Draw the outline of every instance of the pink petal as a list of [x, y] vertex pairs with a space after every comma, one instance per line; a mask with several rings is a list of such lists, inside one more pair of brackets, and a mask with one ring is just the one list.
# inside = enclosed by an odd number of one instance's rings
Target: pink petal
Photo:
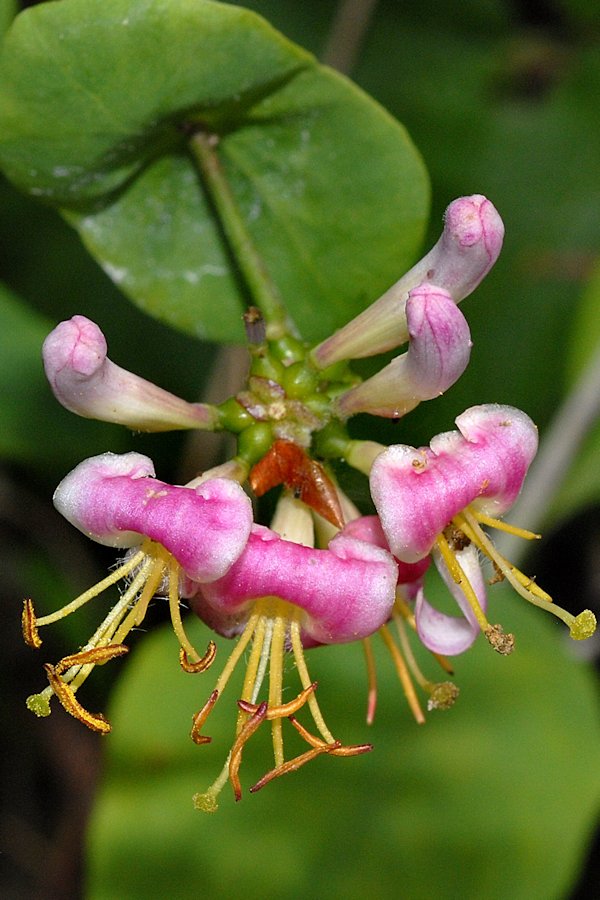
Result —
[[429, 448], [418, 449], [405, 445], [392, 445], [376, 458], [371, 471], [370, 481], [371, 493], [392, 553], [404, 562], [415, 562], [430, 553], [437, 537], [456, 514], [472, 503], [483, 512], [497, 517], [507, 511], [518, 495], [528, 468], [537, 451], [537, 430], [530, 418], [515, 408], [491, 404], [470, 408], [456, 419], [459, 431], [439, 435], [432, 440]]
[[238, 622], [250, 612], [251, 602], [262, 597], [275, 596], [298, 606], [305, 614], [301, 622], [306, 643], [339, 643], [359, 639], [376, 631], [389, 617], [393, 603], [397, 576], [396, 567], [389, 553], [377, 547], [341, 534], [333, 539], [326, 550], [307, 547], [281, 538], [268, 529], [255, 525], [244, 552], [223, 578], [202, 586], [201, 595], [190, 601], [197, 614], [208, 622], [235, 629], [236, 616]]
[[154, 478], [154, 469], [151, 460], [137, 453], [118, 455], [107, 453], [83, 462], [64, 478], [55, 491], [54, 503], [59, 512], [80, 530], [97, 542], [116, 547], [137, 546], [145, 536], [160, 543], [175, 557], [189, 578], [200, 582], [220, 578], [240, 555], [249, 536], [252, 523], [252, 510], [250, 500], [237, 482], [223, 478], [211, 479], [194, 488], [172, 486]]

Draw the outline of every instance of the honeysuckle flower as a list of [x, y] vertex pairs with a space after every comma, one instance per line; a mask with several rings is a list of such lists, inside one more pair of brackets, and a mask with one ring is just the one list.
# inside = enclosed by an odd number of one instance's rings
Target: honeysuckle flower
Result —
[[466, 320], [447, 291], [426, 282], [409, 292], [406, 304], [406, 317], [410, 341], [408, 351], [395, 359], [373, 376], [339, 397], [335, 405], [336, 411], [343, 419], [362, 411], [381, 416], [398, 418], [415, 408], [421, 401], [433, 399], [446, 391], [461, 376], [468, 364], [471, 347], [470, 331]]
[[147, 431], [160, 431], [176, 429], [215, 429], [219, 423], [215, 408], [199, 403], [189, 403], [115, 364], [108, 358], [106, 340], [100, 328], [85, 316], [76, 315], [62, 322], [48, 335], [43, 345], [43, 358], [46, 375], [55, 396], [64, 407], [80, 416], [125, 425], [134, 430]]
[[[435, 547], [454, 581], [464, 594], [481, 629], [495, 649], [504, 655], [513, 649], [513, 636], [504, 634], [500, 626], [490, 625], [477, 595], [476, 586], [463, 567], [459, 552], [471, 544], [490, 559], [500, 577], [504, 577], [525, 599], [554, 613], [569, 625], [571, 636], [577, 639], [587, 638], [595, 628], [594, 614], [587, 610], [575, 617], [555, 605], [546, 593], [498, 553], [481, 525], [508, 530], [527, 538], [536, 538], [531, 533], [506, 525], [497, 518], [509, 510], [519, 493], [528, 468], [537, 451], [537, 429], [528, 416], [513, 407], [492, 404], [469, 408], [456, 419], [458, 430], [437, 435], [427, 448], [393, 445], [376, 457], [371, 470], [370, 482], [371, 492], [390, 549], [397, 558], [406, 562], [414, 562], [425, 557]], [[443, 631], [443, 620], [438, 619], [438, 625]]]
[[504, 234], [503, 223], [493, 204], [482, 195], [457, 198], [449, 205], [444, 215], [444, 227], [441, 237], [429, 253], [363, 312], [312, 351], [311, 357], [318, 368], [325, 368], [340, 360], [366, 357], [390, 350], [403, 344], [409, 337], [405, 306], [409, 292], [425, 281], [430, 282], [447, 291], [456, 304], [467, 297], [478, 285], [494, 264], [501, 250]]
[[204, 611], [206, 605], [218, 613], [233, 617], [237, 623], [248, 619], [255, 601], [265, 596], [277, 596], [298, 607], [303, 645], [341, 643], [360, 639], [376, 631], [389, 615], [393, 601], [397, 573], [389, 552], [340, 532], [330, 543], [327, 549], [313, 548], [282, 538], [270, 528], [255, 525], [242, 554], [222, 578], [202, 587], [202, 602], [196, 609], [201, 618], [211, 618], [211, 613]]
[[[316, 644], [342, 643], [362, 638], [377, 630], [390, 615], [397, 578], [397, 569], [388, 551], [341, 533], [330, 542], [327, 549], [314, 549], [312, 517], [307, 506], [287, 493], [282, 494], [271, 529], [255, 526], [242, 554], [221, 579], [199, 586], [197, 595], [189, 600], [193, 610], [213, 628], [226, 636], [240, 635], [239, 641], [212, 694], [196, 719], [192, 735], [198, 743], [206, 741], [200, 730], [222, 692], [234, 666], [249, 641], [253, 642], [240, 702], [236, 738], [224, 770], [208, 791], [196, 797], [197, 806], [208, 811], [216, 809], [216, 797], [228, 778], [231, 782], [237, 800], [242, 796], [238, 773], [243, 744], [263, 720], [271, 720], [275, 767], [250, 790], [257, 790], [273, 778], [292, 770], [322, 752], [338, 755], [353, 755], [369, 749], [368, 745], [344, 747], [332, 737], [318, 708], [314, 692], [316, 685], [309, 677], [303, 649]], [[312, 735], [293, 718], [292, 722], [312, 749], [300, 756], [285, 762], [283, 750], [282, 719], [291, 716], [307, 703], [319, 736]], [[283, 655], [287, 647], [292, 652], [303, 690], [290, 705], [282, 702]], [[269, 686], [267, 700], [258, 702], [268, 659], [269, 663]]]
[[74, 695], [95, 664], [127, 652], [123, 642], [129, 631], [143, 621], [150, 601], [156, 592], [167, 592], [172, 623], [181, 647], [180, 657], [183, 666], [200, 671], [209, 666], [214, 654], [214, 644], [201, 658], [185, 635], [179, 609], [179, 598], [197, 589], [197, 584], [220, 578], [242, 553], [252, 527], [251, 502], [239, 484], [227, 478], [211, 478], [195, 487], [174, 486], [155, 479], [153, 461], [137, 453], [118, 455], [107, 453], [83, 462], [62, 480], [54, 495], [55, 506], [71, 523], [96, 542], [117, 548], [128, 548], [126, 558], [109, 576], [55, 613], [37, 618], [30, 600], [24, 602], [23, 627], [26, 641], [35, 648], [41, 645], [38, 628], [63, 618], [122, 579], [127, 583], [124, 592], [81, 652], [66, 657], [55, 666], [45, 665], [51, 685], [42, 693], [29, 698], [28, 706], [39, 715], [49, 715], [51, 695], [55, 694], [68, 711], [94, 730], [104, 733], [111, 727], [102, 716], [86, 712]]

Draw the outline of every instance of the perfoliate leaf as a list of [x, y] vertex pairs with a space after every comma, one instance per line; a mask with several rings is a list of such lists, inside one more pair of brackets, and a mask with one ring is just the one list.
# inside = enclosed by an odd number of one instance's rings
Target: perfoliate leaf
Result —
[[243, 336], [240, 314], [252, 299], [240, 276], [238, 250], [224, 239], [222, 225], [190, 147], [190, 130], [201, 128], [215, 137], [216, 155], [242, 221], [266, 269], [303, 337], [315, 341], [343, 323], [393, 282], [412, 261], [422, 234], [429, 200], [424, 166], [401, 125], [347, 80], [323, 66], [249, 10], [203, 0], [64, 0], [38, 6], [21, 14], [8, 34], [0, 66], [0, 160], [8, 177], [25, 190], [60, 208], [78, 230], [91, 252], [127, 294], [145, 310], [193, 334], [217, 340], [239, 340]]

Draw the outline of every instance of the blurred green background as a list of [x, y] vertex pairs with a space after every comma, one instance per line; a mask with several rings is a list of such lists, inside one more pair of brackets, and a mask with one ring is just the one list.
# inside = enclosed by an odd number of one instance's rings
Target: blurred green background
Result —
[[[108, 740], [98, 741], [60, 711], [37, 721], [24, 709], [24, 697], [41, 687], [40, 659], [20, 645], [20, 597], [33, 595], [40, 610], [48, 611], [102, 576], [112, 558], [73, 533], [53, 510], [49, 499], [58, 480], [82, 457], [109, 449], [148, 452], [164, 479], [176, 479], [195, 448], [183, 436], [142, 436], [74, 418], [57, 406], [44, 382], [38, 355], [42, 339], [56, 321], [80, 312], [102, 325], [115, 361], [190, 399], [200, 397], [215, 350], [146, 317], [124, 300], [60, 217], [2, 183], [0, 187], [0, 365], [4, 381], [0, 412], [3, 602], [2, 641], [4, 735], [1, 881], [7, 897], [183, 897], [199, 890], [216, 897], [388, 896], [412, 898], [575, 898], [579, 878], [594, 879], [598, 863], [588, 857], [600, 792], [599, 730], [596, 677], [591, 667], [569, 653], [562, 629], [502, 591], [494, 595], [493, 608], [518, 638], [518, 650], [509, 660], [494, 656], [482, 645], [456, 663], [462, 693], [456, 708], [417, 727], [411, 720], [382, 647], [378, 649], [382, 699], [373, 728], [363, 725], [366, 685], [362, 655], [356, 646], [308, 654], [331, 730], [347, 742], [373, 741], [375, 752], [352, 760], [323, 759], [235, 805], [225, 790], [217, 816], [206, 817], [192, 809], [191, 798], [217, 775], [229, 737], [224, 709], [214, 721], [212, 746], [197, 748], [186, 739], [190, 718], [213, 685], [209, 674], [201, 684], [178, 671], [175, 640], [155, 610], [156, 631], [139, 642], [127, 661], [99, 671], [86, 689], [89, 709], [107, 709], [115, 730]], [[471, 366], [461, 381], [436, 403], [425, 404], [405, 421], [381, 428], [380, 439], [418, 444], [447, 428], [465, 406], [490, 401], [523, 407], [545, 431], [600, 339], [598, 256], [600, 193], [600, 17], [595, 0], [423, 2], [334, 3], [327, 0], [247, 2], [291, 38], [336, 65], [349, 66], [353, 78], [405, 124], [430, 170], [433, 204], [428, 244], [438, 237], [444, 207], [456, 196], [477, 192], [491, 198], [506, 222], [505, 248], [492, 273], [464, 306], [474, 343]], [[548, 538], [531, 567], [564, 606], [598, 605], [600, 434], [595, 428], [574, 457], [571, 471], [545, 518]], [[96, 616], [86, 610], [46, 636], [44, 659], [57, 658], [87, 638]], [[245, 755], [246, 785], [263, 772], [264, 757], [249, 748]], [[334, 22], [343, 6], [355, 48], [348, 57]], [[11, 3], [2, 3], [0, 25], [9, 19]], [[358, 28], [360, 12], [371, 12], [366, 28]], [[367, 419], [356, 430], [367, 434]]]

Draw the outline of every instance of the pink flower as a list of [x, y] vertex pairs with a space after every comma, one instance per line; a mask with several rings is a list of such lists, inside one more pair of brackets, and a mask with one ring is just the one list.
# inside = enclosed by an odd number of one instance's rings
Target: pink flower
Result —
[[482, 513], [497, 516], [506, 512], [517, 498], [528, 468], [536, 453], [538, 440], [536, 427], [526, 414], [509, 406], [484, 405], [470, 408], [456, 419], [458, 431], [444, 433], [435, 437], [428, 448], [417, 449], [406, 445], [395, 445], [388, 448], [375, 459], [370, 476], [371, 493], [392, 553], [403, 561], [414, 562], [429, 554], [437, 537], [458, 513], [470, 505]]
[[361, 412], [397, 418], [414, 409], [421, 401], [433, 399], [446, 391], [462, 375], [470, 359], [471, 342], [468, 324], [448, 292], [429, 283], [423, 283], [409, 292], [406, 304], [406, 316], [410, 340], [408, 351], [395, 359], [376, 374], [341, 396], [336, 403], [336, 410], [343, 419]]
[[255, 600], [272, 595], [299, 607], [303, 646], [347, 642], [362, 638], [376, 631], [389, 617], [394, 600], [397, 571], [390, 554], [378, 547], [341, 533], [331, 541], [327, 549], [317, 549], [283, 539], [270, 529], [255, 525], [243, 553], [222, 578], [202, 586], [199, 597], [192, 600], [192, 606], [201, 618], [230, 634], [240, 630], [237, 623], [246, 622]]
[[213, 408], [202, 404], [191, 404], [123, 369], [108, 359], [106, 340], [99, 327], [84, 316], [78, 315], [60, 323], [47, 337], [43, 346], [43, 359], [47, 378], [56, 397], [63, 406], [81, 416], [125, 425], [135, 430], [152, 431], [195, 428], [212, 430], [218, 424], [217, 413]]
[[409, 292], [424, 282], [429, 282], [448, 292], [455, 303], [459, 303], [475, 289], [494, 264], [502, 247], [504, 228], [501, 218], [491, 202], [480, 194], [454, 200], [446, 210], [442, 235], [434, 247], [406, 274], [363, 312], [312, 351], [312, 358], [318, 368], [325, 368], [341, 360], [371, 356], [398, 347], [409, 338], [406, 309], [406, 303]]
[[[274, 778], [294, 770], [321, 752], [344, 757], [368, 751], [371, 745], [341, 746], [328, 729], [315, 697], [316, 683], [310, 678], [304, 652], [307, 647], [352, 641], [375, 632], [390, 615], [394, 600], [398, 569], [388, 551], [342, 533], [333, 538], [326, 549], [314, 549], [313, 518], [307, 506], [287, 492], [280, 497], [271, 529], [255, 525], [244, 551], [222, 579], [201, 585], [190, 601], [193, 610], [212, 628], [227, 636], [239, 636], [238, 642], [206, 703], [196, 716], [192, 737], [200, 744], [208, 739], [200, 732], [214, 705], [221, 696], [231, 674], [247, 645], [251, 645], [239, 708], [244, 715], [238, 722], [236, 737], [225, 770], [208, 790], [194, 799], [200, 809], [215, 810], [217, 797], [228, 777], [237, 800], [242, 796], [238, 772], [242, 747], [262, 722], [270, 719], [275, 765], [251, 790], [257, 790]], [[287, 762], [284, 756], [282, 722], [287, 718], [311, 749]], [[302, 688], [295, 700], [283, 703], [284, 654], [291, 653]], [[318, 734], [311, 734], [294, 716], [306, 705]], [[259, 702], [268, 664], [268, 699]]]
[[417, 630], [425, 646], [435, 652], [450, 654], [462, 652], [472, 644], [479, 627], [497, 651], [506, 655], [513, 649], [513, 638], [497, 626], [490, 625], [485, 614], [486, 599], [477, 550], [488, 556], [511, 582], [518, 581], [514, 569], [499, 556], [478, 523], [501, 527], [496, 517], [509, 509], [518, 495], [528, 468], [537, 451], [537, 428], [523, 412], [507, 406], [487, 405], [468, 409], [455, 420], [459, 430], [435, 436], [428, 448], [417, 449], [402, 445], [391, 446], [375, 459], [370, 476], [371, 492], [391, 551], [402, 561], [415, 562], [433, 551], [436, 564], [465, 616], [463, 622], [435, 611], [420, 592], [415, 611]]
[[151, 600], [157, 592], [167, 594], [172, 624], [180, 646], [180, 662], [186, 671], [202, 671], [210, 666], [217, 650], [212, 642], [203, 658], [193, 647], [184, 631], [179, 606], [180, 595], [197, 590], [197, 582], [220, 578], [242, 553], [252, 526], [251, 502], [238, 483], [226, 478], [211, 478], [195, 487], [178, 487], [156, 480], [152, 460], [137, 453], [118, 455], [107, 453], [80, 463], [59, 485], [54, 496], [55, 507], [73, 524], [98, 543], [129, 550], [124, 560], [111, 574], [57, 611], [37, 618], [31, 600], [24, 601], [23, 630], [26, 642], [36, 649], [42, 644], [37, 629], [66, 617], [119, 581], [125, 581], [120, 597], [82, 650], [63, 658], [56, 666], [46, 664], [49, 687], [28, 699], [28, 706], [36, 715], [47, 716], [50, 712], [50, 700], [55, 695], [68, 712], [93, 730], [102, 733], [110, 732], [110, 725], [102, 715], [88, 712], [76, 698], [75, 693], [95, 666], [127, 652], [124, 641], [131, 629], [142, 624]]
[[145, 537], [160, 543], [177, 561], [189, 578], [201, 582], [220, 578], [241, 554], [250, 534], [252, 523], [251, 502], [238, 483], [224, 478], [209, 479], [195, 488], [172, 486], [156, 479], [152, 462], [149, 458], [133, 452], [122, 455], [106, 453], [82, 462], [60, 483], [54, 495], [54, 503], [59, 512], [76, 527], [97, 542], [114, 547], [131, 547], [139, 545]]

